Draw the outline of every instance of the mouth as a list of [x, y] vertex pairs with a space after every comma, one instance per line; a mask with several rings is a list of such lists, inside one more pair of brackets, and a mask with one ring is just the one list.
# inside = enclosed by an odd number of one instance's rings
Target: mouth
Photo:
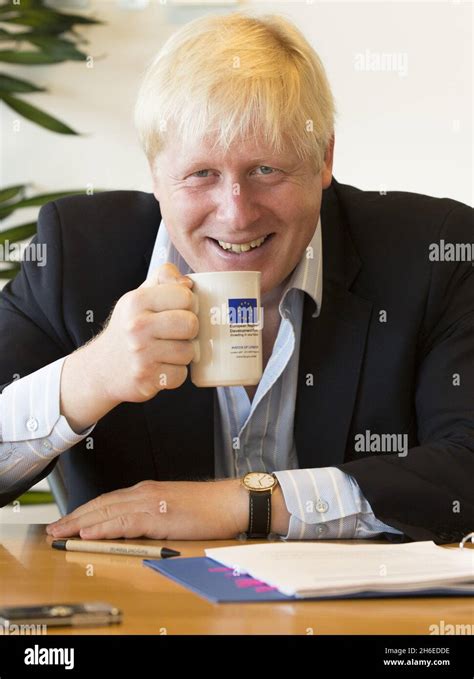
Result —
[[238, 243], [234, 242], [229, 242], [219, 239], [209, 238], [209, 239], [222, 255], [234, 257], [248, 257], [250, 253], [253, 253], [262, 249], [266, 249], [267, 244], [272, 238], [274, 234], [271, 233], [247, 242]]

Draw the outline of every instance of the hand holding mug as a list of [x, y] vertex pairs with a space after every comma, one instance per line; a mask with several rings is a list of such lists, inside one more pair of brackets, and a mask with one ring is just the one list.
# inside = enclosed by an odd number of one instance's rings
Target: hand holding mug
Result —
[[187, 366], [193, 358], [195, 350], [192, 341], [199, 331], [199, 322], [196, 314], [197, 300], [191, 289], [194, 283], [188, 278], [182, 276], [175, 265], [167, 263], [160, 267], [138, 288], [128, 292], [119, 299], [105, 329], [94, 341], [101, 356], [100, 374], [109, 398], [118, 402], [140, 402], [148, 400], [164, 389], [174, 389], [182, 385], [187, 376]]

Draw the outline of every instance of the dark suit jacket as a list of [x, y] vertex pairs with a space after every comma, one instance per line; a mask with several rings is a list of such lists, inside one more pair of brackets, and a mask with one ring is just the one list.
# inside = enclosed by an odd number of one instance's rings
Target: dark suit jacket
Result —
[[[313, 320], [313, 301], [305, 297], [295, 421], [296, 448], [300, 467], [336, 466], [356, 479], [378, 518], [402, 531], [407, 539], [449, 542], [474, 529], [474, 268], [470, 262], [430, 262], [429, 244], [440, 241], [470, 243], [474, 240], [473, 209], [458, 202], [402, 192], [366, 192], [334, 181], [323, 194], [322, 221], [324, 279], [322, 313]], [[160, 221], [160, 207], [152, 194], [133, 191], [115, 191], [89, 196], [67, 197], [47, 204], [40, 210], [37, 241], [47, 243], [48, 264], [42, 268], [28, 262], [0, 295], [0, 392], [15, 374], [26, 375], [80, 347], [100, 331], [115, 303], [124, 293], [139, 286], [145, 278]], [[93, 432], [94, 450], [87, 450], [84, 441], [59, 457], [69, 493], [69, 511], [101, 493], [132, 485], [143, 479], [175, 480], [212, 478], [214, 474], [213, 420], [213, 389], [198, 389], [188, 380], [180, 389], [162, 392], [145, 404], [123, 403], [102, 419]], [[356, 452], [355, 435], [368, 431], [379, 434], [407, 434], [410, 448], [406, 458], [393, 453]], [[20, 495], [0, 486], [1, 505]], [[34, 482], [52, 471], [54, 460]], [[460, 386], [453, 386], [454, 373], [460, 376]], [[88, 322], [87, 311], [94, 312], [94, 323]]]

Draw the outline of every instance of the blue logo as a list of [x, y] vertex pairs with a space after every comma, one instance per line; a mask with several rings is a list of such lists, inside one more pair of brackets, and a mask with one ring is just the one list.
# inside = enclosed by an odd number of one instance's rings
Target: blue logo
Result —
[[228, 299], [229, 317], [229, 325], [238, 324], [258, 324], [258, 319], [257, 298], [235, 298], [233, 299]]

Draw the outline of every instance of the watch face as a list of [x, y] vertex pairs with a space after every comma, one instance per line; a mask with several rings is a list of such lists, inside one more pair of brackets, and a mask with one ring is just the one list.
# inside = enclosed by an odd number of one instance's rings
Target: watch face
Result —
[[248, 489], [253, 490], [266, 490], [270, 489], [275, 485], [276, 481], [274, 476], [265, 472], [249, 472], [244, 478], [244, 484]]

